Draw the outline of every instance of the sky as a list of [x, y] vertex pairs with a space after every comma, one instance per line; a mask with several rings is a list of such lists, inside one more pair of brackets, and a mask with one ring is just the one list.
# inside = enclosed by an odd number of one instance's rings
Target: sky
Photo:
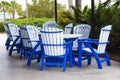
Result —
[[[15, 1], [21, 5], [22, 5], [23, 10], [25, 10], [26, 6], [26, 0], [0, 0], [0, 3], [2, 1], [6, 1], [10, 2], [11, 1]], [[88, 5], [90, 8], [91, 4], [91, 0], [82, 0], [82, 6]], [[63, 5], [69, 6], [68, 5], [68, 0], [57, 0], [57, 2]], [[28, 3], [31, 4], [32, 4], [32, 0], [28, 0]], [[97, 4], [99, 0], [95, 0], [96, 5]], [[107, 0], [101, 0], [103, 2]], [[73, 0], [73, 1], [74, 1], [75, 0]], [[75, 4], [75, 3], [74, 2], [74, 4]]]

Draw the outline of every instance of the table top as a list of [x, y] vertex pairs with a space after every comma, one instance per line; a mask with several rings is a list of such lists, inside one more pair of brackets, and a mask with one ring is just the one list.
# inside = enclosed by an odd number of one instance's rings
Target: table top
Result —
[[78, 38], [83, 36], [79, 34], [63, 34], [63, 38]]

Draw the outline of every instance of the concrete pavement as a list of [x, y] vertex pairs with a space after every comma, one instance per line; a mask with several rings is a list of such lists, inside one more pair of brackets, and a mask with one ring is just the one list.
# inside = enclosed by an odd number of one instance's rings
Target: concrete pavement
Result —
[[103, 69], [101, 70], [97, 69], [97, 66], [95, 61], [93, 57], [93, 61], [91, 65], [90, 66], [86, 65], [85, 61], [83, 64], [83, 68], [78, 68], [77, 66], [73, 66], [73, 68], [69, 68], [69, 66], [67, 66], [67, 68], [66, 72], [61, 72], [62, 68], [58, 67], [44, 67], [44, 69], [41, 73], [41, 71], [39, 71], [39, 63], [33, 62], [31, 66], [30, 67], [26, 66], [26, 59], [20, 60], [19, 58], [19, 54], [18, 54], [15, 52], [14, 52], [12, 57], [8, 56], [8, 52], [5, 48], [4, 44], [6, 39], [6, 34], [0, 34], [0, 80], [120, 80], [120, 62], [113, 61], [111, 60], [112, 65], [111, 67], [107, 66], [105, 65], [107, 64], [103, 64]]

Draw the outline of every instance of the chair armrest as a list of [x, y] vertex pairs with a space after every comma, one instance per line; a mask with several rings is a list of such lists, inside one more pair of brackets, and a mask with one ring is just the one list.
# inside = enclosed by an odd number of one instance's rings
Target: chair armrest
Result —
[[[38, 41], [34, 48], [36, 50], [40, 45], [42, 49], [42, 46], [41, 41]], [[35, 42], [36, 42], [36, 41], [35, 40]]]
[[109, 43], [109, 41], [103, 42], [99, 42], [99, 40], [97, 39], [81, 39], [83, 40], [78, 40], [78, 44], [79, 42], [82, 43], [90, 43], [101, 44], [105, 44]]
[[47, 46], [67, 46], [71, 44], [72, 46], [72, 41], [67, 41], [69, 42], [66, 42], [62, 44], [47, 44], [41, 43], [42, 45]]
[[72, 41], [72, 42], [76, 40], [76, 38], [65, 38], [63, 39], [67, 42]]
[[72, 45], [73, 41], [69, 41], [67, 43], [66, 41], [63, 45], [65, 46], [70, 45]]

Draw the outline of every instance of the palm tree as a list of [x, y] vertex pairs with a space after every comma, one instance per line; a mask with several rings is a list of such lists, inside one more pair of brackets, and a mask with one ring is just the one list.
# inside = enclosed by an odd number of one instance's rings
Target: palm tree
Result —
[[13, 15], [12, 16], [13, 20], [15, 17], [15, 12], [17, 12], [19, 16], [22, 15], [23, 15], [23, 13], [21, 5], [20, 5], [14, 1], [11, 1], [9, 4], [9, 8], [8, 13]]
[[99, 0], [99, 3], [101, 3], [101, 0]]
[[115, 4], [114, 2], [113, 6], [118, 7], [120, 7], [120, 0], [115, 0]]
[[73, 0], [68, 0], [69, 11], [72, 12]]
[[75, 6], [81, 9], [81, 0], [75, 0]]
[[4, 23], [6, 21], [6, 17], [5, 13], [7, 12], [9, 7], [9, 3], [5, 1], [2, 1], [0, 4], [0, 12], [3, 12], [4, 18]]
[[28, 1], [26, 0], [26, 26], [28, 23]]

